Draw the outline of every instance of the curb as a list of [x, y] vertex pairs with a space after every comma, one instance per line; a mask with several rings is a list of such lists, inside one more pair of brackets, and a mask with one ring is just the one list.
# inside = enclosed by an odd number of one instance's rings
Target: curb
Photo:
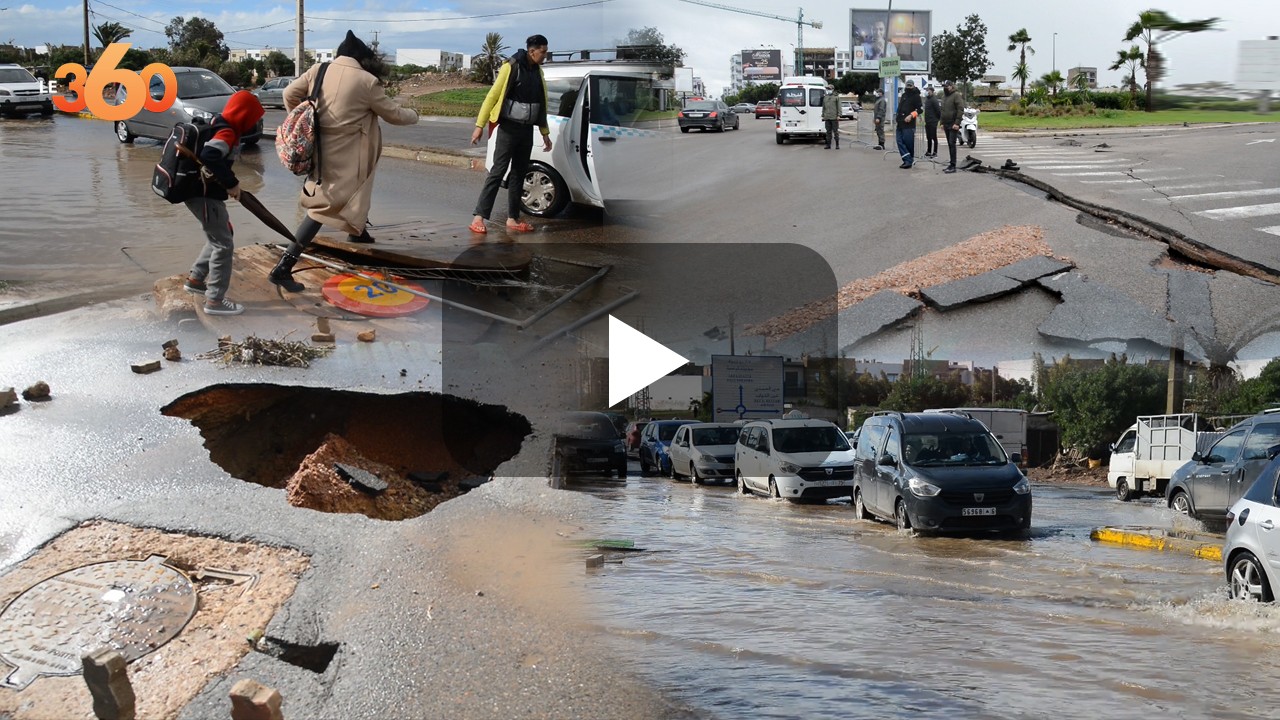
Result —
[[1208, 538], [1214, 537], [1201, 534], [1180, 534], [1173, 531], [1159, 530], [1151, 528], [1131, 528], [1101, 527], [1093, 530], [1089, 536], [1095, 541], [1135, 548], [1179, 553], [1206, 560], [1221, 562], [1222, 558], [1221, 540], [1210, 542], [1193, 539], [1197, 537]]
[[454, 153], [444, 149], [424, 148], [419, 148], [391, 145], [385, 145], [382, 156], [428, 163], [476, 171], [485, 171], [485, 159]]

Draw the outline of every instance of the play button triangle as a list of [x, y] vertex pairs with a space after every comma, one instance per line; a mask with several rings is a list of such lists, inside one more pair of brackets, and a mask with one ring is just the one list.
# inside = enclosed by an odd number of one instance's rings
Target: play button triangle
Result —
[[609, 315], [609, 406], [612, 407], [689, 361], [685, 358], [614, 317]]

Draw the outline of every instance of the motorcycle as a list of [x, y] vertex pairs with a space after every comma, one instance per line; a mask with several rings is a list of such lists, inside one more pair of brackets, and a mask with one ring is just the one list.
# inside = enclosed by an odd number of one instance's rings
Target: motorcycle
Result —
[[964, 143], [970, 148], [974, 148], [976, 145], [978, 125], [977, 117], [979, 112], [979, 108], [966, 107], [963, 112], [963, 116], [960, 124], [961, 138]]

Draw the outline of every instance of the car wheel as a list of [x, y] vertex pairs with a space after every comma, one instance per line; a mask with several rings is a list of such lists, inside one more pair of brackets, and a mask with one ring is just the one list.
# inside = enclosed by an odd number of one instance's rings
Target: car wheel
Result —
[[782, 135], [778, 134], [775, 135], [776, 142], [779, 146], [780, 145], [784, 144], [784, 139]]
[[1133, 494], [1126, 479], [1121, 478], [1117, 480], [1116, 487], [1116, 496], [1119, 501], [1126, 502], [1131, 501]]
[[689, 481], [694, 485], [699, 485], [702, 481], [697, 472], [696, 468], [691, 463], [690, 468]]
[[551, 217], [560, 213], [568, 204], [570, 200], [566, 184], [556, 171], [541, 163], [533, 163], [526, 175], [521, 200], [522, 207], [525, 212], [536, 217]]
[[641, 476], [648, 476], [652, 474], [652, 470], [650, 465], [648, 464], [643, 456], [643, 453], [641, 453], [640, 462], [640, 472]]
[[776, 499], [781, 497], [776, 484], [774, 477], [770, 475], [769, 482], [769, 496]]
[[1192, 504], [1188, 495], [1184, 491], [1178, 490], [1171, 497], [1169, 501], [1169, 507], [1180, 514], [1188, 516], [1193, 516], [1194, 512]]
[[621, 464], [614, 467], [614, 469], [619, 479], [625, 479], [627, 475], [627, 467], [625, 461]]
[[719, 133], [723, 133], [726, 129], [723, 121], [716, 126], [715, 131]]
[[686, 135], [689, 131], [689, 127], [681, 127], [680, 130], [682, 133], [686, 133]]
[[136, 136], [130, 131], [125, 120], [116, 121], [116, 133], [118, 140], [122, 143], [132, 143]]
[[1265, 571], [1256, 557], [1251, 553], [1246, 551], [1237, 556], [1232, 563], [1228, 574], [1229, 588], [1229, 594], [1232, 599], [1248, 600], [1256, 602], [1272, 602], [1273, 598]]
[[866, 509], [860, 489], [854, 491], [854, 501], [853, 505], [856, 519], [860, 520], [873, 520], [874, 518], [870, 512]]
[[54, 107], [51, 103], [47, 105], [42, 107], [40, 113], [41, 117], [51, 117], [54, 113]]
[[752, 492], [740, 472], [737, 475], [737, 483], [740, 494], [745, 495], [750, 495]]
[[895, 516], [897, 528], [904, 531], [911, 529], [911, 524], [905, 506], [905, 502], [899, 499], [895, 506]]

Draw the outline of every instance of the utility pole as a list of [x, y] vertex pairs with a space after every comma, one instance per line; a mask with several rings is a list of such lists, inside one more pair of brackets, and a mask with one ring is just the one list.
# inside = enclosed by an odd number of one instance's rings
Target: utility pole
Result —
[[304, 0], [297, 0], [296, 32], [294, 64], [295, 64], [295, 75], [301, 76], [306, 68], [306, 62], [304, 32], [305, 25], [304, 14]]
[[89, 12], [88, 0], [84, 0], [83, 21], [84, 43], [84, 66], [87, 68], [91, 63]]

